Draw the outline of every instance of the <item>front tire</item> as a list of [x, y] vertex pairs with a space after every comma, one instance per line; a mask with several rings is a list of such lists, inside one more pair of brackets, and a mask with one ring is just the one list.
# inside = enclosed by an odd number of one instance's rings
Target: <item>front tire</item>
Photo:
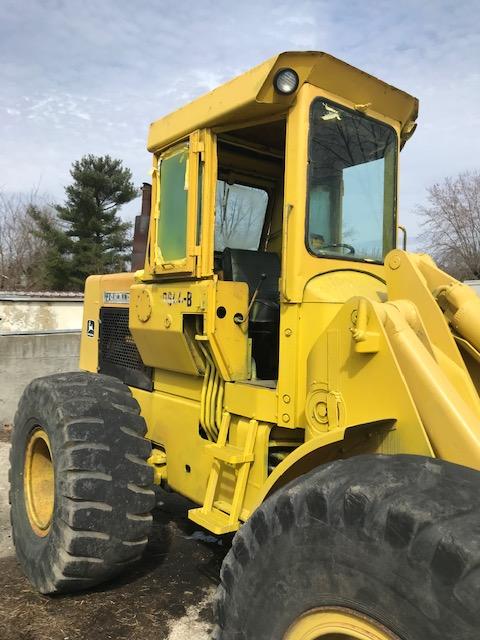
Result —
[[348, 640], [355, 638], [381, 640], [478, 640], [480, 625], [480, 474], [473, 470], [437, 460], [411, 456], [361, 456], [327, 465], [294, 481], [268, 499], [235, 536], [232, 548], [223, 564], [216, 604], [217, 627], [214, 637], [218, 640]]
[[151, 451], [151, 444], [144, 439], [146, 425], [128, 387], [115, 378], [96, 374], [79, 372], [49, 376], [35, 380], [24, 390], [15, 418], [10, 459], [10, 496], [13, 537], [18, 560], [33, 585], [43, 594], [72, 592], [88, 588], [116, 576], [129, 564], [140, 557], [147, 543], [152, 520], [150, 513], [154, 506], [153, 469], [146, 463]]

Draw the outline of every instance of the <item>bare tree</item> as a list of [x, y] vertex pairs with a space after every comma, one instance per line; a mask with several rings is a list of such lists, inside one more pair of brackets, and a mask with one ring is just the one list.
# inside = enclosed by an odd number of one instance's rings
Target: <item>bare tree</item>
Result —
[[423, 248], [431, 254], [441, 267], [458, 279], [480, 279], [480, 171], [464, 172], [453, 178], [448, 178], [428, 188], [428, 205], [419, 207], [418, 212], [423, 218], [423, 231], [419, 238]]
[[22, 194], [7, 194], [0, 191], [0, 290], [17, 290], [22, 289], [37, 290], [42, 288], [42, 272], [41, 265], [47, 248], [45, 242], [34, 233], [34, 223], [29, 213], [32, 207], [39, 208], [47, 214], [53, 217], [54, 213], [44, 197], [40, 197], [35, 191], [28, 195]]

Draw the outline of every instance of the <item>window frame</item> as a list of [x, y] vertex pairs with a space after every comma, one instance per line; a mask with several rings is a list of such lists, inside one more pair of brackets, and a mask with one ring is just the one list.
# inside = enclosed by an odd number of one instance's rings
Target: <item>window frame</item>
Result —
[[395, 140], [395, 147], [393, 157], [393, 206], [392, 227], [391, 231], [392, 235], [392, 245], [389, 251], [396, 248], [397, 242], [398, 210], [398, 173], [399, 141], [397, 132], [393, 126], [378, 118], [374, 118], [333, 100], [323, 95], [316, 95], [311, 101], [309, 109], [309, 123], [307, 135], [307, 161], [305, 216], [305, 226], [304, 241], [307, 252], [316, 259], [338, 260], [343, 261], [380, 265], [384, 265], [384, 259], [380, 260], [375, 260], [371, 258], [360, 258], [350, 254], [344, 255], [339, 254], [317, 255], [310, 247], [309, 241], [310, 213], [311, 173], [310, 169], [311, 149], [311, 133], [313, 117], [313, 112], [315, 103], [322, 101], [342, 110], [388, 128], [393, 133]]
[[[174, 277], [178, 276], [190, 277], [195, 275], [198, 267], [197, 259], [201, 253], [197, 244], [197, 220], [203, 224], [200, 206], [203, 206], [204, 187], [199, 191], [199, 171], [200, 163], [205, 163], [204, 154], [203, 131], [197, 130], [185, 138], [154, 154], [153, 158], [152, 177], [152, 211], [149, 238], [148, 264], [144, 277], [148, 278], [148, 273], [157, 276]], [[161, 160], [169, 158], [183, 148], [187, 148], [186, 179], [187, 188], [186, 207], [186, 242], [185, 257], [173, 260], [163, 260], [158, 240], [160, 212], [161, 191], [160, 184]], [[202, 183], [205, 179], [205, 171], [202, 171]], [[198, 202], [200, 197], [202, 201], [202, 205]]]

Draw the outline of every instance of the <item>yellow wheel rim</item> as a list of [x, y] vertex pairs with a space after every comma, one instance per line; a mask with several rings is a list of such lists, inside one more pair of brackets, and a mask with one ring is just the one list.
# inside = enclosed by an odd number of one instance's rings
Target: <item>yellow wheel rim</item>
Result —
[[348, 609], [332, 608], [323, 608], [309, 611], [296, 620], [284, 636], [284, 640], [398, 640], [397, 636], [390, 632], [386, 628], [363, 615]]
[[33, 531], [39, 536], [43, 537], [48, 534], [51, 524], [54, 507], [54, 470], [49, 439], [45, 431], [38, 426], [31, 432], [26, 449], [24, 471], [24, 486], [26, 510]]

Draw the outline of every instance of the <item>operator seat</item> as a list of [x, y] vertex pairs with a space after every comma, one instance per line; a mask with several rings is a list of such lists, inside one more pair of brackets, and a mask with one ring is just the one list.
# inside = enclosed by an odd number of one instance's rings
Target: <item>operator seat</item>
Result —
[[279, 294], [278, 282], [280, 275], [280, 260], [278, 254], [250, 250], [226, 248], [222, 256], [223, 275], [225, 280], [247, 283], [249, 288], [249, 304], [258, 287], [257, 295], [250, 311], [249, 322], [249, 334], [252, 339], [252, 354], [255, 360], [258, 378], [263, 379], [273, 380], [278, 378], [279, 325], [280, 319]]

